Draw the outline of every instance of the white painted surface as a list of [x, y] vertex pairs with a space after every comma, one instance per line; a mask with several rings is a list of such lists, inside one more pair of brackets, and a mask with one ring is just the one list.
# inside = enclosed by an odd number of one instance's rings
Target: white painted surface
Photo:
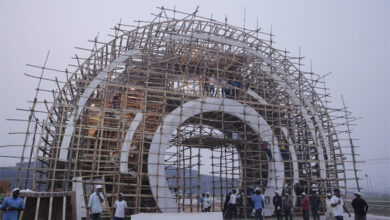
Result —
[[128, 158], [130, 150], [131, 143], [135, 132], [138, 126], [142, 119], [143, 115], [143, 113], [137, 113], [134, 119], [133, 119], [129, 128], [127, 131], [126, 136], [121, 148], [120, 157], [120, 172], [123, 173], [128, 173]]
[[77, 220], [81, 220], [83, 218], [81, 217], [86, 217], [86, 213], [87, 213], [85, 206], [84, 194], [82, 182], [82, 177], [75, 177], [73, 178], [72, 179], [72, 188], [76, 193], [76, 205], [75, 203], [76, 211], [76, 218]]
[[187, 220], [223, 220], [223, 217], [222, 212], [209, 212], [207, 213], [143, 213], [132, 215], [131, 218], [133, 220], [174, 220], [178, 219]]

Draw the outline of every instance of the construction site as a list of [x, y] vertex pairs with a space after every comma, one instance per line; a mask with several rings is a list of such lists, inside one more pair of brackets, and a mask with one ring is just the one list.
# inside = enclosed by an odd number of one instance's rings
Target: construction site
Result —
[[118, 194], [122, 192], [127, 203], [126, 217], [143, 212], [160, 213], [201, 212], [199, 198], [202, 193], [209, 192], [213, 201], [211, 212], [222, 211], [227, 194], [235, 188], [243, 197], [238, 209], [241, 218], [250, 218], [252, 209], [251, 198], [255, 188], [261, 188], [265, 199], [264, 216], [271, 216], [274, 212], [272, 199], [276, 192], [292, 195], [296, 215], [300, 215], [298, 204], [302, 191], [308, 195], [317, 194], [324, 200], [327, 193], [338, 187], [346, 195], [352, 191], [360, 191], [357, 164], [358, 160], [351, 132], [354, 118], [345, 106], [332, 108], [325, 76], [303, 68], [303, 56], [291, 56], [288, 51], [274, 48], [273, 33], [265, 33], [258, 27], [251, 29], [231, 25], [226, 21], [220, 21], [200, 16], [197, 8], [192, 14], [162, 7], [157, 9], [152, 21], [137, 21], [133, 24], [115, 24], [110, 42], [100, 42], [98, 38], [91, 40], [92, 48], [77, 48], [91, 55], [84, 57], [75, 56], [74, 71], [51, 68], [47, 66], [31, 65], [31, 73], [26, 74], [29, 80], [38, 85], [29, 107], [20, 110], [28, 113], [29, 118], [12, 120], [25, 122], [25, 130], [18, 133], [24, 137], [18, 146], [21, 150], [16, 186], [29, 190], [23, 193], [26, 209], [19, 219], [80, 219], [88, 217], [87, 203], [95, 185], [102, 184], [105, 197], [102, 218], [112, 218], [113, 206]]

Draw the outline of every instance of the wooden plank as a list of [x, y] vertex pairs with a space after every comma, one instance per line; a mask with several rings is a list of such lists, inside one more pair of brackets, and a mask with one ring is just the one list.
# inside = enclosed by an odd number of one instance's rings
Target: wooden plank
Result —
[[[19, 218], [19, 220], [22, 220], [24, 212], [25, 211], [21, 211]], [[24, 197], [24, 203], [26, 207], [26, 205], [27, 197]]]
[[50, 197], [49, 205], [49, 209], [48, 220], [51, 220], [52, 216], [52, 211], [53, 201], [53, 197]]
[[35, 218], [33, 219], [38, 220], [39, 210], [40, 205], [40, 201], [41, 197], [38, 197], [37, 199], [37, 203], [35, 213]]
[[62, 220], [66, 220], [66, 202], [67, 200], [65, 195], [63, 198], [63, 209], [62, 216]]

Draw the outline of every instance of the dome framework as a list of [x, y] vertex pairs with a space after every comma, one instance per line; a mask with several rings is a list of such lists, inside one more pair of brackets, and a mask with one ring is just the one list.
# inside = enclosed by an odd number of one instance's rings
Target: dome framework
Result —
[[[78, 58], [79, 63], [73, 74], [63, 71], [67, 77], [63, 82], [39, 76], [39, 80], [57, 84], [57, 91], [41, 89], [41, 91], [55, 94], [52, 102], [34, 100], [28, 124], [26, 137], [21, 158], [21, 165], [28, 159], [28, 167], [19, 167], [18, 185], [26, 185], [30, 180], [35, 191], [57, 192], [83, 189], [80, 193], [85, 204], [94, 185], [103, 183], [107, 206], [112, 208], [117, 193], [122, 192], [129, 208], [128, 215], [149, 210], [156, 212], [200, 212], [199, 195], [209, 190], [214, 202], [211, 211], [222, 211], [225, 197], [232, 189], [239, 189], [243, 194], [242, 207], [249, 207], [251, 193], [258, 187], [263, 190], [266, 200], [265, 215], [273, 215], [272, 197], [276, 191], [291, 194], [296, 204], [301, 191], [310, 195], [317, 192], [322, 198], [334, 188], [349, 189], [359, 189], [354, 148], [351, 138], [339, 138], [346, 131], [337, 120], [347, 120], [347, 131], [349, 135], [349, 112], [327, 107], [327, 90], [321, 78], [314, 73], [301, 70], [302, 58], [289, 57], [287, 52], [273, 48], [272, 34], [249, 30], [192, 14], [162, 8], [153, 21], [135, 26], [121, 24], [115, 27], [115, 34], [109, 43], [101, 43], [96, 40], [90, 56], [84, 59]], [[46, 117], [41, 123], [33, 119], [42, 112], [36, 110], [39, 105], [47, 107]], [[356, 182], [358, 186], [347, 186], [349, 182]], [[244, 209], [241, 216], [250, 217]], [[45, 67], [45, 71], [57, 71]], [[27, 170], [27, 174], [20, 171]]]

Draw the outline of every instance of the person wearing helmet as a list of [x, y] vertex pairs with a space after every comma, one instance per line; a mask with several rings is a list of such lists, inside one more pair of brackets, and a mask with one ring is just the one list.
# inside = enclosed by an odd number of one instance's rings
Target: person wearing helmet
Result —
[[326, 209], [325, 216], [326, 220], [332, 220], [334, 219], [333, 210], [331, 204], [331, 199], [332, 195], [329, 193], [327, 193], [327, 196], [325, 201], [326, 205]]
[[104, 201], [104, 196], [102, 190], [102, 185], [97, 185], [96, 188], [96, 192], [92, 193], [89, 199], [88, 207], [90, 215], [90, 220], [99, 220], [102, 212], [102, 204]]
[[19, 215], [19, 212], [25, 209], [24, 199], [23, 201], [23, 199], [19, 197], [20, 189], [18, 188], [14, 188], [12, 191], [12, 197], [10, 197], [4, 200], [0, 208], [4, 213], [3, 214], [2, 219], [5, 220], [17, 220]]
[[286, 193], [282, 203], [283, 208], [283, 212], [285, 219], [286, 220], [290, 219], [291, 220], [293, 219], [292, 214], [293, 207], [293, 203], [291, 198], [288, 193]]
[[355, 220], [366, 220], [366, 214], [368, 210], [368, 206], [367, 202], [363, 199], [361, 197], [361, 193], [359, 192], [355, 192], [354, 194], [355, 198], [352, 202], [352, 206], [354, 210], [354, 212]]
[[126, 201], [123, 199], [123, 195], [124, 194], [120, 193], [118, 195], [118, 200], [115, 201], [114, 206], [113, 213], [114, 211], [114, 220], [124, 220], [126, 215], [126, 211], [127, 205]]

